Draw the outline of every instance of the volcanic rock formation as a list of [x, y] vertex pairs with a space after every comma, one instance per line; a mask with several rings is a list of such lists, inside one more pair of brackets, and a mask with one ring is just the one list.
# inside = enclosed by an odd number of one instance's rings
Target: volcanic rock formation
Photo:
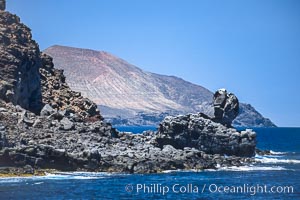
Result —
[[77, 115], [79, 118], [87, 120], [101, 120], [103, 119], [95, 103], [88, 99], [83, 97], [80, 92], [76, 92], [70, 89], [70, 88], [66, 82], [66, 79], [63, 73], [63, 70], [55, 69], [51, 57], [43, 53], [41, 56], [42, 65], [40, 69], [41, 82], [42, 88], [42, 100], [44, 105], [48, 104], [54, 109], [68, 113], [73, 115]]
[[[233, 129], [229, 130], [224, 126], [205, 119], [198, 115], [178, 117], [174, 119], [166, 119], [163, 124], [165, 132], [153, 132], [149, 131], [142, 134], [135, 134], [118, 132], [108, 124], [102, 121], [90, 122], [78, 122], [72, 116], [59, 112], [47, 112], [42, 116], [37, 116], [19, 107], [8, 103], [0, 102], [0, 169], [4, 167], [17, 167], [23, 169], [30, 168], [33, 172], [37, 169], [54, 169], [64, 171], [101, 171], [135, 173], [152, 173], [175, 169], [214, 169], [218, 167], [239, 166], [255, 161], [248, 157], [224, 156], [224, 154], [232, 155], [253, 156], [252, 146], [255, 142], [255, 133], [248, 131], [240, 133]], [[208, 124], [203, 124], [203, 128], [195, 128], [203, 122]], [[174, 121], [178, 122], [168, 128], [168, 121], [172, 125]], [[197, 141], [205, 145], [204, 147], [197, 145]], [[177, 125], [186, 123], [187, 118], [189, 125]], [[230, 150], [230, 145], [237, 149]]]
[[1, 59], [0, 68], [0, 98], [7, 102], [11, 102], [15, 105], [19, 105], [28, 110], [38, 113], [42, 106], [41, 95], [41, 91], [39, 71], [41, 64], [40, 52], [37, 43], [31, 39], [30, 29], [21, 23], [19, 17], [12, 15], [7, 12], [0, 11], [1, 12], [0, 19], [0, 61]]
[[0, 11], [4, 11], [6, 8], [6, 0], [0, 0]]
[[159, 130], [157, 138], [158, 143], [162, 146], [168, 144], [180, 149], [187, 147], [194, 148], [205, 152], [211, 154], [221, 154], [241, 156], [254, 156], [255, 152], [256, 142], [256, 133], [249, 129], [245, 131], [239, 132], [235, 129], [224, 126], [222, 124], [213, 122], [209, 117], [202, 113], [196, 114], [182, 115], [174, 117], [166, 117], [161, 124]]
[[[213, 122], [206, 116], [202, 114], [182, 116], [174, 118], [166, 118], [161, 125], [158, 132], [148, 131], [142, 134], [121, 133], [115, 130], [111, 124], [104, 122], [94, 103], [77, 92], [72, 91], [66, 82], [62, 71], [54, 68], [51, 57], [40, 53], [38, 46], [31, 38], [30, 30], [20, 22], [18, 17], [7, 12], [0, 11], [0, 53], [0, 173], [7, 172], [33, 173], [38, 169], [74, 170], [87, 171], [99, 171], [141, 173], [159, 172], [163, 170], [180, 169], [201, 169], [234, 166], [238, 166], [253, 162], [253, 158], [236, 156], [253, 156], [255, 144], [255, 133], [249, 130], [240, 133], [233, 129], [229, 129], [221, 124]], [[225, 154], [234, 156], [225, 156]]]
[[220, 89], [214, 93], [214, 104], [213, 102], [214, 107], [214, 121], [221, 123], [231, 128], [231, 124], [234, 119], [238, 116], [239, 112], [239, 102], [236, 96], [235, 95], [231, 93], [227, 93], [226, 89]]
[[32, 40], [30, 29], [20, 22], [18, 17], [7, 12], [1, 12], [0, 19], [0, 42], [0, 60], [0, 98], [7, 102], [11, 102], [15, 105], [19, 105], [23, 108], [38, 114], [39, 114], [44, 104], [50, 104], [54, 109], [61, 110], [67, 110], [67, 112], [77, 113], [83, 118], [93, 117], [98, 119], [102, 119], [96, 105], [88, 99], [82, 97], [80, 93], [72, 91], [65, 82], [65, 78], [62, 70], [54, 69], [53, 67], [52, 58], [44, 54], [41, 55], [38, 45], [34, 40]]

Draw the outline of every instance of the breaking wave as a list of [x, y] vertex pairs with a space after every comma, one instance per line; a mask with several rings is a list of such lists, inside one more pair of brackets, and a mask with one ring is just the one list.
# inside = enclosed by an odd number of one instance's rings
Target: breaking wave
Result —
[[283, 170], [287, 170], [286, 168], [278, 166], [270, 166], [272, 167], [266, 166], [244, 166], [236, 167], [238, 166], [234, 166], [230, 167], [223, 167], [217, 170], [226, 171], [274, 171]]
[[288, 152], [278, 152], [270, 150], [270, 153], [273, 155], [284, 155], [290, 153]]
[[270, 156], [261, 156], [257, 155], [256, 154], [255, 159], [257, 162], [266, 163], [272, 163], [279, 164], [277, 163], [293, 164], [300, 164], [300, 160], [292, 159], [283, 159]]

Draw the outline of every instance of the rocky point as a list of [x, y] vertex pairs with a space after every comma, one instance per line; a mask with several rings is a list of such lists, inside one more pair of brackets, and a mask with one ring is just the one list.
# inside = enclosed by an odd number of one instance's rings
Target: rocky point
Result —
[[238, 166], [253, 162], [253, 158], [256, 141], [256, 134], [250, 130], [239, 132], [233, 128], [229, 128], [201, 113], [165, 118], [156, 131], [147, 131], [141, 134], [119, 132], [110, 124], [105, 122], [95, 104], [90, 100], [83, 97], [80, 93], [72, 91], [67, 84], [62, 70], [55, 69], [51, 57], [40, 52], [37, 44], [31, 37], [30, 29], [20, 22], [17, 16], [4, 11], [6, 1], [0, 1], [0, 99], [0, 173], [27, 173], [34, 174], [36, 170], [54, 169], [64, 171], [97, 171], [139, 173], [149, 173], [160, 172], [164, 170], [193, 169], [197, 170], [233, 166]]

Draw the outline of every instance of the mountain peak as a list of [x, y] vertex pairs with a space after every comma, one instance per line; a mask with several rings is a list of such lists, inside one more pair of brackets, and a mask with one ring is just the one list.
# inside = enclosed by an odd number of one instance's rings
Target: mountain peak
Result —
[[118, 59], [117, 57], [110, 53], [105, 51], [99, 51], [86, 48], [71, 47], [69, 46], [59, 45], [55, 44], [57, 45], [53, 45], [44, 50], [44, 52], [52, 51], [61, 52], [59, 53], [66, 52], [76, 54], [81, 54], [84, 56], [94, 56], [98, 54], [99, 54], [99, 56], [107, 57], [109, 59]]

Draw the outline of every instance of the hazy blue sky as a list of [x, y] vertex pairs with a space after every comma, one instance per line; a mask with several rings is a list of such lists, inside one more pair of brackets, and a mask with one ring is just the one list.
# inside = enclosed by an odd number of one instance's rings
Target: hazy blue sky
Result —
[[183, 0], [179, 1], [173, 0], [14, 0], [7, 3], [8, 10], [20, 16], [23, 22], [33, 30], [33, 36], [43, 49], [55, 44], [94, 49], [107, 51], [147, 71], [163, 74], [174, 75], [181, 77], [189, 81], [206, 87], [212, 91], [224, 87], [236, 94], [241, 101], [250, 103], [265, 116], [269, 118], [279, 126], [300, 126], [300, 0]]

